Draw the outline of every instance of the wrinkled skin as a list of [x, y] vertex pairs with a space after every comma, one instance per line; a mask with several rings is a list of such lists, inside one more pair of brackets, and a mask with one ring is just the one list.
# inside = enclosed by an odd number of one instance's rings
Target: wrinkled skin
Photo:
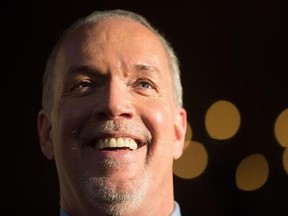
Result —
[[[168, 216], [173, 210], [173, 176], [172, 167], [173, 159], [179, 158], [182, 154], [186, 128], [186, 113], [184, 109], [177, 106], [175, 102], [167, 55], [158, 38], [148, 29], [136, 22], [121, 18], [115, 18], [95, 24], [87, 24], [69, 33], [61, 45], [57, 55], [56, 66], [56, 77], [54, 84], [53, 108], [51, 113], [47, 113], [44, 109], [39, 112], [38, 119], [38, 129], [42, 150], [48, 159], [55, 160], [59, 176], [61, 201], [61, 208], [73, 215], [124, 215], [145, 216], [149, 215]], [[115, 138], [132, 139], [138, 143], [138, 148], [134, 150], [123, 148], [97, 150], [98, 139]]]

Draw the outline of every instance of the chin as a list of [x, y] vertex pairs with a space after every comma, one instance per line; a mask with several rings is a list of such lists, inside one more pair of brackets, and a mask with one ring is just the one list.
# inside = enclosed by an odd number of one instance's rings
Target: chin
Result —
[[149, 179], [148, 171], [146, 174], [137, 179], [129, 180], [117, 181], [110, 177], [99, 177], [83, 176], [81, 182], [82, 188], [86, 197], [94, 208], [99, 210], [104, 213], [108, 215], [130, 215], [140, 206], [147, 194], [148, 188], [150, 183]]

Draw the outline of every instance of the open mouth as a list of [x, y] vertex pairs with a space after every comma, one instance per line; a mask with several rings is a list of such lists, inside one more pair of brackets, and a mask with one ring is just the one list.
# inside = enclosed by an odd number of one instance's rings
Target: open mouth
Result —
[[112, 138], [98, 139], [95, 143], [94, 141], [92, 146], [97, 150], [117, 150], [122, 149], [135, 150], [138, 148], [139, 148], [145, 144], [131, 138], [124, 138], [120, 137], [122, 138]]

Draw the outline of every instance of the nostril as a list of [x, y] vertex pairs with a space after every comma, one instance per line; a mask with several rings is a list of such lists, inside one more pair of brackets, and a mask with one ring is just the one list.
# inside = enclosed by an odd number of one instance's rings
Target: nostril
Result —
[[97, 119], [104, 120], [109, 120], [121, 117], [122, 118], [131, 118], [133, 116], [133, 112], [132, 109], [115, 109], [107, 108], [107, 107], [102, 110], [96, 113], [96, 115]]

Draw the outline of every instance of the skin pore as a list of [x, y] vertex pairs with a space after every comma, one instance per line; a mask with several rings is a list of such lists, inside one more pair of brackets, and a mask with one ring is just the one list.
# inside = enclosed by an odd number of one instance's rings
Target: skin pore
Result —
[[170, 215], [174, 207], [172, 162], [182, 154], [186, 128], [186, 111], [176, 103], [167, 53], [159, 39], [155, 34], [141, 24], [126, 18], [115, 17], [98, 22], [83, 25], [69, 33], [62, 42], [56, 56], [53, 102], [51, 113], [41, 109], [38, 116], [38, 128], [42, 150], [47, 158], [55, 160], [60, 182], [61, 207], [70, 214], [74, 216], [107, 215], [134, 215], [141, 216], [154, 215], [165, 216]]

